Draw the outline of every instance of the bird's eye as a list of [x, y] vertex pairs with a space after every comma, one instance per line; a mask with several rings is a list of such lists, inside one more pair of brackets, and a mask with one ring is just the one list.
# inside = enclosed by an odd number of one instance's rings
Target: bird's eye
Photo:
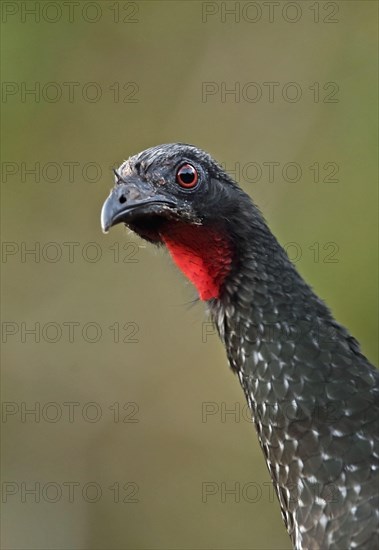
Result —
[[190, 164], [186, 163], [181, 166], [178, 170], [176, 176], [176, 180], [179, 185], [184, 188], [189, 189], [193, 188], [197, 185], [198, 179], [198, 173], [196, 169]]

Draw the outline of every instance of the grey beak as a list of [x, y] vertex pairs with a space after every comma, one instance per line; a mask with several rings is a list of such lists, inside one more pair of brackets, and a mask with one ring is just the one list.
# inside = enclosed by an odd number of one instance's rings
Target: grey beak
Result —
[[156, 193], [155, 189], [151, 185], [138, 180], [125, 183], [120, 183], [116, 185], [104, 203], [101, 212], [101, 225], [103, 233], [107, 233], [111, 227], [123, 222], [125, 223], [132, 222], [137, 213], [151, 212], [158, 213], [165, 210], [177, 208], [177, 204], [172, 200], [162, 195]]

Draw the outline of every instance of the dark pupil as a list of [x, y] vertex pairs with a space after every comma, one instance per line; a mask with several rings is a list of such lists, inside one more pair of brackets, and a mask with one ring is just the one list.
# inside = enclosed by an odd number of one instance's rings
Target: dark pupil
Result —
[[181, 180], [186, 184], [189, 184], [193, 182], [195, 177], [193, 170], [193, 169], [189, 168], [183, 168], [180, 173]]

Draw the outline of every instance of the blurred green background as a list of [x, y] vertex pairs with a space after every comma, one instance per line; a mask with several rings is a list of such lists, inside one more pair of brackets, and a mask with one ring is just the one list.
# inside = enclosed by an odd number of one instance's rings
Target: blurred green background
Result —
[[[377, 196], [376, 177], [377, 125], [377, 2], [281, 2], [272, 13], [267, 3], [174, 1], [104, 2], [3, 2], [2, 51], [2, 272], [2, 316], [3, 482], [2, 545], [3, 549], [282, 549], [290, 547], [253, 426], [246, 420], [245, 402], [236, 377], [228, 370], [224, 349], [205, 321], [203, 304], [189, 307], [195, 292], [171, 264], [167, 254], [150, 249], [120, 226], [102, 236], [99, 221], [100, 208], [113, 182], [111, 169], [130, 155], [158, 143], [182, 141], [202, 146], [233, 172], [261, 208], [275, 234], [292, 255], [300, 271], [362, 345], [363, 353], [377, 363]], [[213, 95], [204, 95], [204, 83], [211, 83]], [[270, 101], [268, 82], [278, 83]], [[274, 176], [270, 179], [268, 163], [276, 162]], [[261, 99], [253, 101], [256, 89], [263, 91]], [[234, 88], [236, 93], [223, 96], [222, 90]], [[38, 336], [24, 332], [37, 326]], [[34, 247], [37, 255], [25, 253]]]

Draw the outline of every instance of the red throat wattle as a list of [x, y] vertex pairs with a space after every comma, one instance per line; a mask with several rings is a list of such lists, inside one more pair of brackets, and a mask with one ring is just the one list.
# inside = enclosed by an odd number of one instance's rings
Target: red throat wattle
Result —
[[232, 252], [230, 244], [224, 237], [221, 232], [201, 226], [193, 225], [177, 222], [167, 225], [161, 236], [175, 263], [187, 277], [197, 288], [201, 301], [219, 297], [222, 285], [231, 268], [232, 258]]

